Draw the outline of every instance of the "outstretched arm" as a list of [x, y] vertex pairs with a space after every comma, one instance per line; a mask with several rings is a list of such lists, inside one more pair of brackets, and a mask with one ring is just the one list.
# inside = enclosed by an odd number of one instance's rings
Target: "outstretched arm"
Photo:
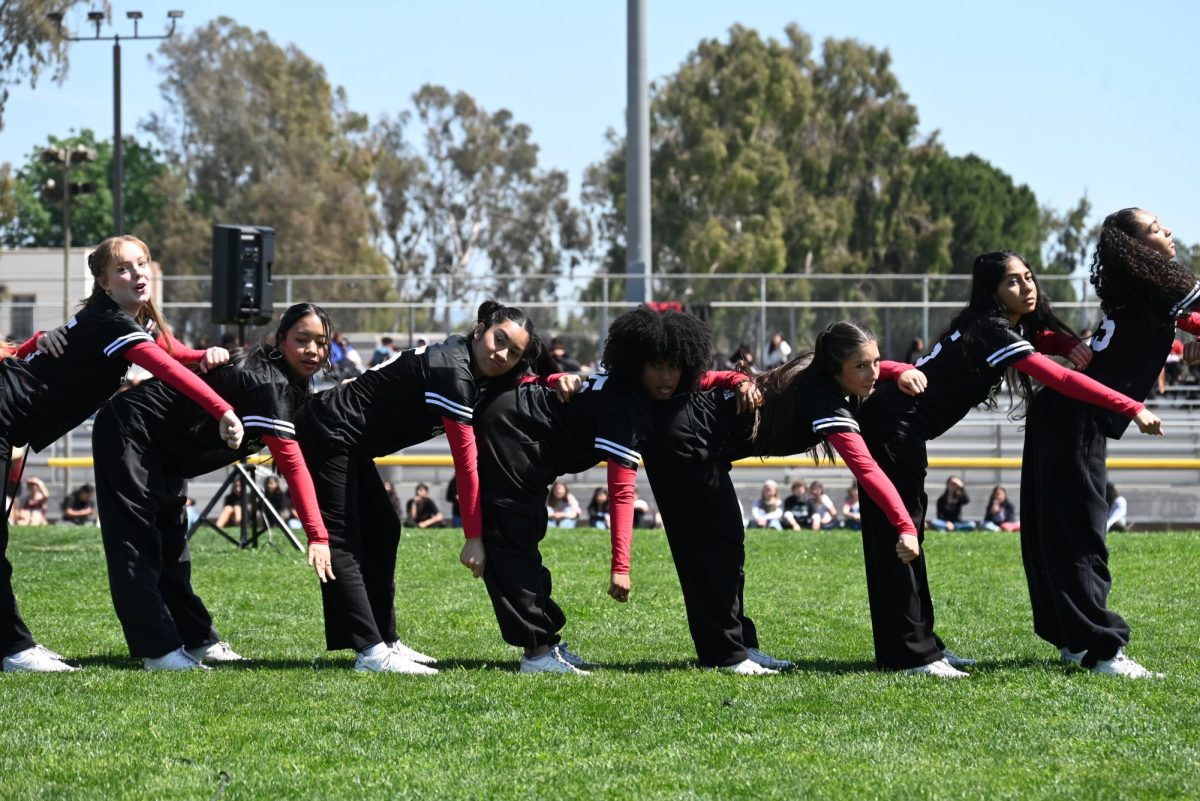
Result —
[[309, 545], [309, 562], [314, 568], [321, 583], [336, 579], [332, 569], [328, 534], [319, 510], [314, 484], [298, 443], [294, 440], [281, 438], [274, 435], [264, 435], [263, 439], [288, 486], [293, 507], [305, 530]]
[[845, 462], [861, 487], [876, 505], [883, 510], [889, 522], [898, 532], [897, 554], [902, 561], [909, 562], [920, 554], [915, 525], [893, 483], [871, 455], [860, 433], [840, 432], [828, 435], [829, 443]]

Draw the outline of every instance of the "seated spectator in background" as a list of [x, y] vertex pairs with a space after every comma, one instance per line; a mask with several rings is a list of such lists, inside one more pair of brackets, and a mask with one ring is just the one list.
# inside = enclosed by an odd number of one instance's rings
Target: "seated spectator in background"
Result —
[[44, 482], [36, 476], [32, 476], [26, 479], [26, 490], [23, 496], [13, 504], [11, 519], [14, 524], [28, 526], [41, 526], [49, 524], [46, 514], [49, 500], [49, 492]]
[[241, 477], [237, 475], [231, 485], [230, 491], [224, 499], [222, 508], [218, 516], [216, 526], [222, 529], [229, 525], [240, 525], [242, 518], [242, 510], [241, 506], [244, 489]]
[[1127, 517], [1127, 503], [1125, 498], [1119, 494], [1118, 490], [1112, 482], [1107, 482], [1105, 494], [1109, 509], [1107, 519], [1107, 531], [1129, 531], [1129, 523]]
[[1020, 524], [1015, 520], [1016, 516], [1014, 506], [1008, 498], [1006, 488], [998, 485], [993, 490], [989, 499], [982, 524], [982, 528], [989, 531], [1016, 531], [1020, 530]]
[[557, 365], [560, 372], [578, 372], [582, 369], [580, 363], [571, 356], [568, 352], [564, 341], [559, 337], [554, 337], [551, 341], [549, 349], [549, 353], [551, 357]]
[[369, 366], [374, 367], [380, 365], [397, 352], [393, 338], [389, 336], [383, 336], [380, 341], [381, 344], [376, 348], [372, 355]]
[[456, 528], [461, 528], [462, 524], [461, 509], [458, 496], [456, 478], [455, 476], [451, 476], [446, 489], [445, 496], [445, 500], [450, 504], [452, 517], [452, 526]]
[[1167, 384], [1172, 385], [1178, 383], [1184, 371], [1183, 354], [1184, 346], [1182, 341], [1177, 339], [1172, 342], [1171, 350], [1167, 356], [1164, 368], [1165, 379]]
[[650, 529], [661, 527], [661, 517], [657, 512], [652, 510], [648, 502], [641, 498], [635, 487], [634, 492], [634, 512], [633, 529]]
[[812, 512], [810, 520], [810, 530], [818, 530], [835, 528], [838, 523], [838, 508], [832, 500], [825, 492], [823, 485], [820, 481], [813, 481], [808, 488], [808, 494]]
[[794, 480], [791, 486], [792, 493], [783, 501], [783, 513], [782, 517], [783, 525], [794, 530], [809, 529], [812, 509], [808, 496], [807, 485], [804, 480]]
[[[290, 520], [292, 516], [289, 495], [284, 489], [278, 477], [274, 475], [268, 475], [265, 479], [263, 485], [263, 494], [267, 501], [285, 522], [291, 525]], [[269, 520], [265, 509], [259, 509], [259, 524], [265, 526], [273, 525], [273, 521]]]
[[759, 372], [754, 363], [754, 357], [751, 348], [748, 344], [742, 343], [738, 347], [730, 357], [727, 364], [729, 370], [742, 370], [750, 374]]
[[357, 377], [362, 371], [363, 363], [361, 357], [349, 342], [344, 334], [336, 331], [330, 344], [331, 350], [330, 361], [333, 369], [338, 378], [343, 380]]
[[962, 509], [970, 502], [962, 480], [958, 477], [952, 476], [948, 478], [945, 491], [938, 499], [936, 506], [937, 517], [930, 521], [930, 525], [933, 529], [941, 531], [970, 531], [976, 528], [975, 522], [962, 519]]
[[914, 337], [910, 343], [904, 357], [903, 362], [907, 364], [913, 364], [925, 354], [925, 343], [923, 339], [919, 337]]
[[570, 493], [568, 485], [562, 481], [555, 481], [551, 488], [546, 502], [548, 522], [549, 527], [566, 528], [576, 528], [581, 514], [581, 508], [576, 498]]
[[842, 505], [842, 518], [844, 527], [851, 530], [857, 531], [861, 530], [861, 517], [859, 501], [859, 494], [857, 484], [852, 482], [847, 489], [845, 499]]
[[443, 517], [438, 508], [429, 496], [429, 487], [423, 483], [419, 483], [415, 490], [415, 496], [407, 504], [405, 520], [405, 525], [410, 527], [414, 526], [422, 529], [443, 527], [444, 523]]
[[768, 370], [781, 365], [787, 362], [792, 352], [791, 346], [785, 341], [783, 333], [777, 331], [772, 335], [763, 364], [763, 369]]
[[64, 499], [61, 506], [64, 523], [79, 525], [96, 524], [96, 514], [94, 492], [94, 487], [90, 484], [84, 484]]
[[401, 502], [395, 490], [393, 483], [389, 481], [384, 481], [383, 486], [390, 503], [395, 511], [398, 517], [403, 520], [406, 516], [401, 508]]
[[189, 530], [197, 524], [200, 518], [199, 511], [195, 504], [195, 501], [190, 497], [186, 497], [184, 510], [185, 512], [187, 524]]
[[602, 487], [595, 490], [587, 509], [589, 524], [592, 528], [607, 530], [610, 525], [608, 491]]
[[760, 495], [752, 507], [748, 528], [764, 528], [782, 529], [783, 508], [778, 495], [776, 482], [772, 480], [767, 480], [762, 487]]

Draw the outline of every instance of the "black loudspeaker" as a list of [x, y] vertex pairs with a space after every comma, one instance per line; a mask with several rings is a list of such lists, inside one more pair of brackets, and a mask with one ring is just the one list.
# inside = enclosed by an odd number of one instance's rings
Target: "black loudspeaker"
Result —
[[270, 321], [273, 309], [272, 271], [274, 259], [275, 231], [272, 227], [227, 225], [216, 224], [213, 229], [212, 282], [212, 312], [214, 324], [235, 323], [261, 325]]

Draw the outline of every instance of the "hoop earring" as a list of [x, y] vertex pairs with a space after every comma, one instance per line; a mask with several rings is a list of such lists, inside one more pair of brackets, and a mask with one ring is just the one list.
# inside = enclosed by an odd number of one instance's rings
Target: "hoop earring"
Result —
[[283, 355], [281, 351], [277, 348], [272, 348], [267, 355], [268, 359], [275, 361], [282, 359]]

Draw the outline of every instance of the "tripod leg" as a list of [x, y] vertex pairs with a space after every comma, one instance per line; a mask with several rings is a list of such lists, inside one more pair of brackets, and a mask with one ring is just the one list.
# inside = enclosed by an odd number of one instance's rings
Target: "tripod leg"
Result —
[[269, 529], [271, 523], [279, 527], [285, 536], [297, 550], [303, 553], [305, 548], [294, 535], [289, 527], [259, 487], [253, 482], [250, 486], [259, 506], [267, 520]]
[[210, 521], [208, 517], [213, 508], [231, 486], [237, 473], [232, 471], [225, 479], [212, 498], [205, 507], [196, 523], [192, 525], [186, 533], [186, 537], [189, 541], [201, 526], [206, 526], [211, 528], [232, 544], [239, 545], [238, 540], [234, 538]]

